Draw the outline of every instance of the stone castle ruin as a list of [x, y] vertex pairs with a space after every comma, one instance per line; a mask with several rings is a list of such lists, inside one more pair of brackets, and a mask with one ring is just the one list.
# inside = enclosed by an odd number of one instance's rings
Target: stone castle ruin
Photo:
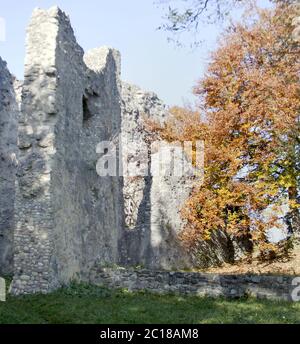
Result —
[[142, 91], [138, 87], [124, 83], [120, 79], [120, 55], [118, 51], [105, 47], [94, 49], [85, 53], [76, 41], [68, 16], [56, 7], [47, 10], [35, 9], [27, 31], [24, 82], [17, 81], [9, 72], [5, 63], [0, 59], [0, 251], [0, 275], [13, 274], [12, 293], [19, 294], [41, 292], [46, 293], [74, 279], [86, 280], [94, 267], [119, 265], [144, 266], [153, 269], [167, 269], [190, 266], [192, 260], [176, 240], [176, 233], [183, 227], [179, 212], [191, 190], [192, 180], [184, 177], [162, 177], [156, 176], [124, 177], [119, 173], [115, 176], [99, 176], [96, 171], [97, 161], [106, 154], [95, 149], [100, 142], [116, 142], [121, 152], [118, 165], [130, 163], [139, 167], [141, 161], [148, 163], [147, 145], [140, 144], [147, 141], [147, 133], [142, 124], [144, 116], [163, 120], [167, 110], [155, 94]]
[[[120, 78], [121, 64], [119, 51], [106, 47], [98, 48], [85, 53], [76, 41], [68, 16], [56, 7], [47, 10], [35, 9], [27, 31], [24, 81], [19, 81], [10, 74], [4, 61], [0, 57], [0, 276], [11, 275], [13, 279], [11, 290], [13, 294], [46, 293], [74, 280], [90, 281], [139, 290], [145, 286], [153, 290], [179, 291], [196, 293], [209, 291], [210, 295], [242, 295], [251, 293], [265, 297], [282, 295], [282, 277], [241, 277], [240, 289], [236, 289], [237, 279], [231, 276], [209, 276], [173, 271], [200, 265], [206, 266], [230, 260], [234, 257], [243, 255], [243, 244], [233, 240], [224, 233], [215, 233], [209, 242], [199, 242], [198, 258], [186, 251], [181, 245], [177, 235], [184, 225], [179, 212], [192, 190], [194, 169], [186, 155], [175, 152], [185, 167], [185, 174], [175, 175], [167, 169], [165, 174], [156, 173], [163, 146], [157, 145], [155, 152], [151, 151], [151, 135], [145, 127], [145, 118], [154, 119], [163, 123], [167, 115], [167, 108], [156, 95], [124, 82]], [[110, 158], [108, 148], [100, 145], [104, 142], [117, 148], [115, 175], [97, 173], [99, 166], [105, 166]], [[289, 298], [291, 280], [284, 280], [284, 297]], [[116, 266], [146, 269], [133, 272]], [[129, 171], [143, 171], [148, 173], [132, 174]], [[295, 38], [299, 40], [299, 30], [295, 29]]]

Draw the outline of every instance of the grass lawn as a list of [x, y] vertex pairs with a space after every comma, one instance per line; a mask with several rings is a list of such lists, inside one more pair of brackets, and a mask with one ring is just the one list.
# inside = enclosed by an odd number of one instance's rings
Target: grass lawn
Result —
[[162, 324], [182, 323], [191, 324], [228, 323], [300, 323], [300, 303], [276, 302], [252, 299], [230, 300], [193, 297], [185, 297], [173, 295], [155, 295], [147, 293], [131, 293], [121, 290], [113, 291], [93, 286], [75, 285], [62, 289], [48, 295], [40, 295], [16, 297], [9, 296], [7, 302], [0, 302], [0, 324], [67, 324], [71, 323], [84, 324], [111, 324], [115, 323], [132, 324], [140, 323], [149, 324], [153, 323]]

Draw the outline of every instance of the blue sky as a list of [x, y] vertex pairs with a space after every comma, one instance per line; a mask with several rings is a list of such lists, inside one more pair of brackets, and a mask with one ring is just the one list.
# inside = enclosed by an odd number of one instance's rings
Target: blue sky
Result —
[[[206, 39], [199, 49], [193, 51], [188, 48], [178, 48], [167, 42], [167, 34], [156, 29], [162, 22], [162, 17], [164, 13], [164, 8], [156, 4], [158, 0], [87, 0], [83, 1], [65, 0], [26, 0], [22, 1], [12, 0], [0, 0], [0, 17], [5, 18], [6, 28], [6, 42], [0, 42], [0, 56], [7, 61], [10, 71], [16, 75], [19, 79], [23, 79], [23, 65], [25, 50], [25, 31], [34, 7], [48, 8], [56, 4], [69, 15], [79, 44], [87, 51], [92, 48], [106, 45], [119, 49], [122, 55], [122, 76], [123, 80], [136, 84], [146, 90], [154, 91], [169, 105], [181, 105], [188, 101], [193, 101], [192, 88], [198, 78], [202, 76], [209, 60], [209, 53], [216, 45], [216, 39], [222, 28], [218, 25], [201, 28], [201, 37]], [[267, 4], [269, 0], [258, 0], [261, 5]], [[172, 2], [180, 4], [179, 0]]]

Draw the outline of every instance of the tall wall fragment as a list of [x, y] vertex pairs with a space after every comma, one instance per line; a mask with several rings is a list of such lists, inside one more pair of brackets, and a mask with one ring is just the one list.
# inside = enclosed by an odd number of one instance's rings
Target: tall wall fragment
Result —
[[12, 273], [13, 269], [13, 239], [14, 219], [15, 180], [16, 162], [17, 127], [17, 106], [13, 83], [14, 81], [6, 66], [6, 64], [0, 57], [0, 275], [7, 275]]
[[27, 33], [25, 72], [19, 128], [19, 148], [20, 152], [16, 204], [15, 257], [15, 274], [12, 291], [17, 294], [21, 293], [46, 292], [75, 278], [82, 278], [97, 261], [103, 264], [117, 262], [118, 238], [122, 223], [121, 214], [122, 197], [119, 177], [99, 177], [96, 172], [96, 145], [103, 140], [108, 140], [119, 133], [121, 120], [118, 54], [111, 49], [105, 48], [88, 53], [85, 57], [82, 49], [77, 43], [68, 18], [59, 8], [55, 7], [48, 10], [35, 9]]
[[[162, 148], [159, 146], [156, 151], [152, 149], [151, 134], [145, 129], [145, 121], [148, 117], [161, 123], [165, 120], [167, 113], [165, 105], [154, 93], [145, 92], [135, 86], [123, 83], [122, 91], [123, 99], [122, 138], [122, 147], [124, 170], [124, 187], [125, 219], [126, 225], [122, 242], [122, 264], [135, 266], [139, 265], [154, 268], [172, 269], [188, 267], [192, 264], [187, 253], [180, 244], [177, 236], [184, 225], [180, 215], [180, 211], [192, 190], [193, 180], [188, 174], [179, 176], [172, 175], [172, 171], [161, 172], [157, 170], [157, 162], [159, 161]], [[185, 162], [188, 166], [191, 173], [192, 167], [186, 158]]]

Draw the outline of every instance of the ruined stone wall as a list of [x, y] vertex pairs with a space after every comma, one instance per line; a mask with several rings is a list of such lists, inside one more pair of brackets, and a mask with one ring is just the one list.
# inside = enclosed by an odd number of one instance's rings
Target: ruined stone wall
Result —
[[11, 274], [13, 270], [13, 236], [14, 222], [13, 218], [14, 214], [15, 184], [16, 158], [17, 130], [17, 115], [18, 111], [16, 102], [13, 82], [14, 82], [13, 78], [9, 72], [4, 61], [0, 57], [0, 274], [4, 275]]
[[280, 300], [292, 301], [292, 292], [295, 288], [292, 282], [295, 276], [257, 275], [229, 275], [209, 274], [194, 272], [164, 271], [153, 271], [145, 269], [128, 269], [120, 268], [116, 269], [106, 268], [99, 268], [91, 271], [89, 282], [101, 286], [112, 288], [125, 288], [131, 291], [139, 291], [144, 290], [155, 293], [172, 293], [213, 297], [239, 298], [242, 297], [256, 297], [261, 299]]
[[147, 118], [163, 123], [167, 115], [167, 108], [159, 98], [153, 92], [146, 92], [135, 86], [123, 83], [122, 92], [123, 105], [122, 126], [122, 145], [124, 181], [125, 217], [126, 225], [123, 236], [122, 245], [122, 254], [121, 263], [134, 266], [140, 265], [152, 268], [160, 268], [169, 269], [177, 266], [177, 268], [190, 266], [191, 262], [186, 251], [181, 246], [178, 240], [177, 235], [182, 228], [183, 222], [180, 215], [180, 211], [189, 195], [192, 189], [193, 179], [186, 175], [180, 177], [172, 175], [172, 170], [162, 174], [158, 170], [161, 146], [155, 149], [151, 138], [152, 134], [148, 132], [145, 123]]
[[[160, 173], [160, 164], [163, 150], [160, 144], [153, 149], [152, 134], [145, 128], [145, 118], [151, 118], [163, 123], [167, 115], [167, 108], [156, 95], [120, 81], [120, 53], [108, 47], [97, 48], [85, 53], [76, 41], [69, 19], [60, 9], [54, 7], [48, 10], [35, 9], [27, 32], [24, 83], [15, 82], [16, 95], [13, 90], [12, 79], [3, 63], [0, 59], [1, 86], [0, 149], [1, 159], [0, 176], [6, 180], [0, 184], [0, 273], [12, 272], [12, 261], [14, 257], [14, 277], [11, 292], [18, 294], [41, 292], [46, 293], [73, 279], [87, 279], [94, 268], [115, 264], [130, 266], [142, 266], [152, 269], [176, 269], [190, 267], [193, 263], [190, 254], [181, 245], [177, 237], [184, 224], [180, 212], [194, 185], [194, 169], [186, 155], [177, 152], [177, 147], [173, 148], [173, 154], [185, 167], [184, 174], [173, 175], [172, 164]], [[114, 143], [122, 155], [117, 157], [116, 164], [119, 168], [114, 176], [97, 174], [99, 161], [107, 152], [95, 148], [103, 141]], [[213, 244], [202, 243], [202, 252], [207, 252], [214, 262], [225, 260], [227, 247], [222, 238], [216, 237]], [[20, 101], [20, 112], [16, 106]]]
[[19, 146], [20, 154], [19, 163], [16, 208], [15, 253], [15, 274], [12, 291], [17, 293], [46, 292], [75, 278], [81, 278], [96, 261], [103, 263], [113, 263], [118, 259], [118, 238], [122, 221], [122, 189], [118, 178], [99, 177], [96, 172], [96, 144], [118, 134], [120, 130], [121, 116], [119, 82], [119, 59], [117, 53], [107, 48], [92, 51], [84, 57], [83, 51], [76, 41], [68, 17], [58, 8], [54, 7], [47, 11], [38, 9], [34, 11], [27, 33], [27, 45], [21, 115], [19, 126]]
[[[96, 145], [102, 141], [113, 142], [117, 147], [119, 143], [119, 137], [121, 129], [121, 116], [120, 55], [118, 51], [105, 47], [97, 49], [93, 49], [83, 57], [87, 65], [93, 72], [93, 77], [89, 77], [93, 82], [87, 92], [88, 119], [84, 124], [83, 137], [84, 157], [90, 173], [86, 178], [88, 186], [87, 195], [89, 202], [84, 203], [87, 208], [86, 214], [89, 224], [86, 234], [86, 243], [84, 253], [86, 264], [85, 271], [89, 271], [94, 262], [96, 257], [98, 262], [105, 264], [117, 263], [119, 258], [119, 242], [124, 225], [123, 206], [122, 180], [118, 175], [118, 170], [116, 170], [116, 176], [99, 176], [96, 172], [96, 163], [99, 156], [96, 155]], [[84, 165], [83, 174], [86, 174], [86, 167]], [[116, 156], [116, 167], [119, 161]]]

